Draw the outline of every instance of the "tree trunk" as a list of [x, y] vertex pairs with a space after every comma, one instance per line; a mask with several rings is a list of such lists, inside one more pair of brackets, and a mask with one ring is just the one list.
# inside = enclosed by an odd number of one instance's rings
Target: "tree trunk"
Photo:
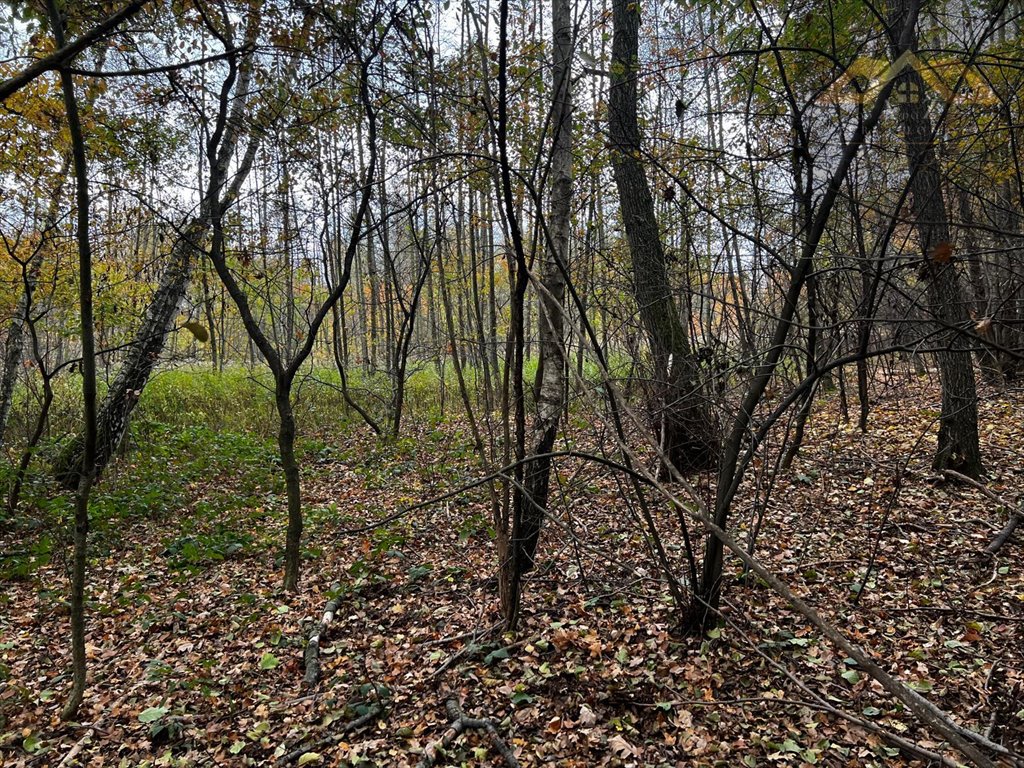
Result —
[[[911, 208], [915, 219], [920, 249], [926, 262], [921, 274], [927, 282], [928, 312], [934, 320], [937, 361], [942, 389], [938, 444], [933, 463], [935, 469], [953, 469], [976, 479], [983, 470], [979, 446], [977, 398], [969, 341], [964, 333], [969, 317], [956, 262], [953, 258], [947, 210], [942, 194], [940, 172], [935, 150], [932, 124], [927, 109], [927, 91], [920, 73], [912, 66], [905, 66], [895, 81], [899, 118], [904, 134], [906, 155], [911, 179]], [[891, 0], [891, 28], [902, 29], [910, 16], [908, 0]], [[894, 58], [917, 48], [916, 26], [907, 44], [892, 38]]]
[[[167, 265], [141, 324], [128, 350], [122, 365], [102, 402], [98, 415], [96, 457], [96, 472], [100, 473], [114, 454], [124, 436], [130, 417], [149, 378], [160, 357], [168, 334], [172, 328], [187, 287], [198, 251], [209, 227], [210, 217], [202, 214], [189, 224], [172, 248]], [[58, 481], [68, 490], [77, 485], [83, 464], [83, 444], [80, 435], [68, 444], [55, 461], [54, 473]]]
[[[78, 262], [79, 272], [79, 309], [82, 355], [83, 435], [83, 456], [75, 496], [71, 599], [72, 690], [60, 716], [67, 721], [75, 717], [82, 702], [87, 681], [85, 625], [85, 588], [89, 523], [89, 502], [95, 471], [95, 454], [97, 430], [96, 403], [96, 371], [91, 252], [89, 229], [90, 203], [85, 141], [80, 123], [73, 79], [68, 64], [60, 67], [60, 76], [69, 131], [72, 143], [72, 154], [76, 183]], [[57, 48], [64, 46], [64, 24], [55, 0], [48, 0], [47, 9]]]
[[303, 518], [301, 502], [301, 479], [299, 466], [296, 460], [294, 446], [296, 434], [296, 426], [290, 396], [292, 381], [285, 376], [276, 376], [275, 387], [275, 402], [279, 417], [278, 447], [286, 485], [288, 520], [286, 539], [285, 558], [284, 589], [289, 592], [296, 592], [298, 587], [301, 559], [301, 540], [303, 528]]
[[718, 442], [709, 406], [702, 393], [698, 363], [693, 355], [686, 327], [680, 320], [672, 295], [651, 193], [641, 162], [641, 141], [637, 115], [639, 6], [630, 0], [614, 0], [609, 126], [614, 174], [620, 201], [620, 209], [631, 253], [635, 297], [652, 352], [654, 400], [660, 413], [656, 414], [655, 425], [661, 447], [668, 460], [681, 472], [712, 468], [717, 462]]
[[565, 285], [568, 274], [573, 176], [572, 140], [573, 136], [571, 73], [573, 42], [572, 16], [569, 0], [552, 0], [552, 27], [554, 56], [552, 106], [553, 143], [550, 172], [551, 184], [546, 232], [547, 240], [542, 263], [538, 302], [539, 324], [539, 361], [535, 381], [535, 410], [529, 448], [533, 460], [525, 468], [523, 501], [513, 522], [512, 540], [514, 548], [511, 564], [522, 575], [534, 566], [538, 539], [548, 505], [551, 459], [545, 456], [554, 446], [566, 392], [566, 361], [563, 318]]

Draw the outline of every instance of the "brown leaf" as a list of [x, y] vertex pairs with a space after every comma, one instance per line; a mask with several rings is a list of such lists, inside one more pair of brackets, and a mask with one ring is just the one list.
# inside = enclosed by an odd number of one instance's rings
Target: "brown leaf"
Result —
[[933, 246], [929, 253], [929, 257], [931, 261], [937, 264], [945, 264], [950, 262], [952, 257], [952, 249], [951, 244], [947, 241], [942, 241]]
[[183, 323], [183, 327], [190, 331], [197, 340], [201, 343], [206, 343], [209, 339], [209, 334], [206, 328], [196, 321], [190, 320]]

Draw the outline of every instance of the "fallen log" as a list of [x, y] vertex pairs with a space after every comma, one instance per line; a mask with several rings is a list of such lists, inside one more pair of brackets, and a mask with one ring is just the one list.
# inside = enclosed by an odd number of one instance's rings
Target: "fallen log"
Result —
[[320, 644], [334, 618], [340, 604], [340, 595], [328, 601], [321, 620], [310, 636], [304, 653], [305, 671], [303, 684], [308, 687], [314, 686], [319, 681], [322, 669], [320, 658]]

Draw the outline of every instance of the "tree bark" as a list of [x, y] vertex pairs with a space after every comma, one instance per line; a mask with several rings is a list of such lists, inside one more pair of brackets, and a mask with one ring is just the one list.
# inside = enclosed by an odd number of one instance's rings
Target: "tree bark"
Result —
[[[71, 598], [72, 689], [61, 713], [62, 720], [70, 720], [76, 716], [84, 696], [87, 678], [85, 627], [85, 588], [89, 523], [89, 501], [95, 472], [96, 424], [96, 372], [89, 209], [90, 202], [85, 140], [80, 122], [73, 78], [65, 61], [60, 68], [60, 77], [68, 126], [72, 144], [72, 156], [76, 185], [78, 266], [79, 270], [79, 312], [82, 354], [83, 438], [83, 459], [75, 496]], [[55, 0], [48, 0], [47, 9], [53, 35], [58, 48], [64, 47], [64, 22]]]
[[571, 202], [573, 185], [572, 150], [573, 137], [571, 71], [573, 44], [572, 15], [569, 0], [552, 0], [552, 26], [554, 55], [552, 109], [553, 140], [551, 157], [549, 207], [545, 231], [547, 244], [541, 265], [540, 288], [538, 292], [539, 329], [539, 362], [535, 379], [535, 409], [530, 440], [530, 455], [542, 457], [533, 460], [525, 467], [523, 501], [513, 522], [513, 567], [521, 574], [533, 569], [538, 540], [548, 505], [551, 460], [547, 456], [554, 446], [566, 392], [566, 364], [563, 316], [565, 285], [569, 272], [569, 250], [571, 227]]
[[[927, 108], [927, 88], [917, 69], [909, 65], [901, 70], [894, 84], [898, 104], [897, 111], [904, 134], [905, 149], [910, 176], [911, 206], [917, 230], [920, 250], [925, 260], [922, 275], [927, 282], [928, 312], [934, 320], [938, 350], [935, 355], [940, 374], [942, 392], [937, 451], [932, 462], [935, 469], [952, 469], [975, 478], [983, 471], [978, 435], [977, 396], [969, 340], [963, 332], [970, 320], [956, 261], [953, 257], [948, 216], [942, 193], [940, 170], [935, 150], [932, 124]], [[890, 39], [894, 60], [917, 47], [916, 24], [907, 41], [895, 37], [911, 17], [911, 3], [906, 0], [890, 0]]]
[[609, 97], [609, 125], [614, 173], [620, 201], [620, 209], [631, 253], [635, 298], [652, 353], [654, 400], [660, 413], [656, 414], [655, 426], [663, 452], [674, 467], [682, 472], [712, 468], [717, 463], [718, 441], [709, 405], [703, 396], [698, 363], [693, 354], [686, 326], [680, 320], [671, 292], [663, 247], [655, 215], [653, 198], [641, 162], [641, 141], [637, 113], [638, 92], [639, 5], [631, 0], [614, 0], [611, 81]]
[[279, 417], [278, 446], [286, 488], [288, 521], [286, 537], [284, 587], [286, 591], [293, 592], [297, 591], [301, 564], [301, 540], [303, 529], [303, 519], [301, 499], [301, 475], [294, 448], [296, 433], [296, 427], [291, 400], [292, 381], [279, 381], [275, 388], [275, 401]]

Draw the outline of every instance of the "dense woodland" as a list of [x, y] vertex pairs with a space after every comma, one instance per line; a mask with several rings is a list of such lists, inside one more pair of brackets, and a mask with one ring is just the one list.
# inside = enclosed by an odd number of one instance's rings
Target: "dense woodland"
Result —
[[817, 2], [662, 0], [4, 0], [0, 21], [0, 764], [16, 766], [336, 765], [341, 766], [1024, 766], [1024, 572], [1020, 556], [1024, 469], [1024, 5], [1016, 0], [824, 0]]

